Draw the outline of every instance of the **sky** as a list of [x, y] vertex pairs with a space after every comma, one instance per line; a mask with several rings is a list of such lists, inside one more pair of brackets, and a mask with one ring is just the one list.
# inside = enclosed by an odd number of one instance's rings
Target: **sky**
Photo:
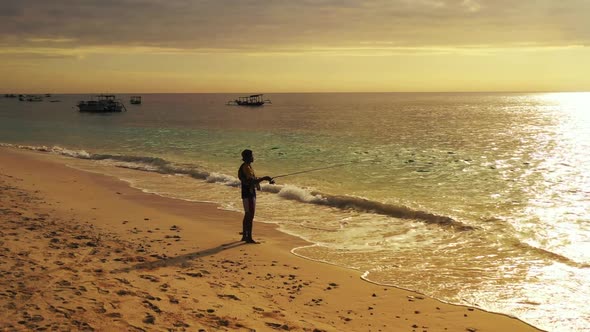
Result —
[[249, 93], [296, 92], [543, 91], [590, 91], [590, 0], [229, 0], [0, 0], [0, 93], [170, 93], [244, 92]]

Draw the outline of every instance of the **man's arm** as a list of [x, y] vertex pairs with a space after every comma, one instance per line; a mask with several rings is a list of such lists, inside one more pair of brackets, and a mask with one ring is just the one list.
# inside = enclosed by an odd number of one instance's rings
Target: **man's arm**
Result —
[[268, 181], [269, 183], [272, 182], [272, 178], [268, 176], [263, 176], [265, 177], [257, 178], [256, 179], [256, 183], [258, 184], [263, 181]]
[[245, 167], [244, 172], [245, 175], [248, 182], [254, 185], [259, 186], [259, 184], [263, 181], [267, 181], [272, 184], [272, 178], [268, 176], [260, 177], [260, 178], [255, 176], [253, 171], [251, 167]]

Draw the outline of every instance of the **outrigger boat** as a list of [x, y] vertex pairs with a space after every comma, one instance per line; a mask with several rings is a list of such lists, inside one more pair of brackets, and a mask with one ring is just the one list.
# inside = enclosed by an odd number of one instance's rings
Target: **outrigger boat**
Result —
[[124, 105], [120, 101], [115, 98], [115, 95], [108, 95], [102, 94], [96, 96], [96, 99], [86, 101], [82, 101], [78, 102], [77, 106], [80, 112], [120, 112], [124, 110], [127, 111]]
[[43, 101], [43, 99], [41, 96], [37, 95], [21, 95], [23, 94], [19, 95], [19, 101], [39, 102]]
[[42, 96], [36, 95], [29, 95], [28, 97], [27, 95], [26, 101], [33, 102], [42, 102], [43, 100]]
[[236, 98], [238, 99], [232, 100], [227, 102], [227, 105], [250, 106], [261, 106], [265, 104], [266, 103], [271, 103], [271, 101], [267, 99], [263, 99], [263, 94], [256, 94], [254, 95], [247, 96], [241, 97]]

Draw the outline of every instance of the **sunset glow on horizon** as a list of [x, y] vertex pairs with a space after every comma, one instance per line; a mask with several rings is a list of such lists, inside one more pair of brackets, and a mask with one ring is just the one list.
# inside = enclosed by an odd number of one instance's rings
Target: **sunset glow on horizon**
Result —
[[160, 0], [107, 2], [99, 1], [54, 1], [27, 0], [11, 3], [0, 3], [0, 93], [47, 93], [140, 92], [145, 93], [202, 92], [347, 92], [506, 91], [590, 91], [590, 20], [590, 2], [582, 0], [550, 1], [417, 0], [275, 1], [164, 1]]

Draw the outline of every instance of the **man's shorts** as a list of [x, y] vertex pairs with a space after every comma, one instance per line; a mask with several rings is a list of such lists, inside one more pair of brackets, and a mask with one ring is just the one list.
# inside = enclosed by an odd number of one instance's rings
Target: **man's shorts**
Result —
[[252, 215], [255, 211], [256, 201], [256, 197], [251, 197], [249, 198], [245, 198], [243, 199], [243, 203], [244, 211], [247, 213], [252, 213]]

